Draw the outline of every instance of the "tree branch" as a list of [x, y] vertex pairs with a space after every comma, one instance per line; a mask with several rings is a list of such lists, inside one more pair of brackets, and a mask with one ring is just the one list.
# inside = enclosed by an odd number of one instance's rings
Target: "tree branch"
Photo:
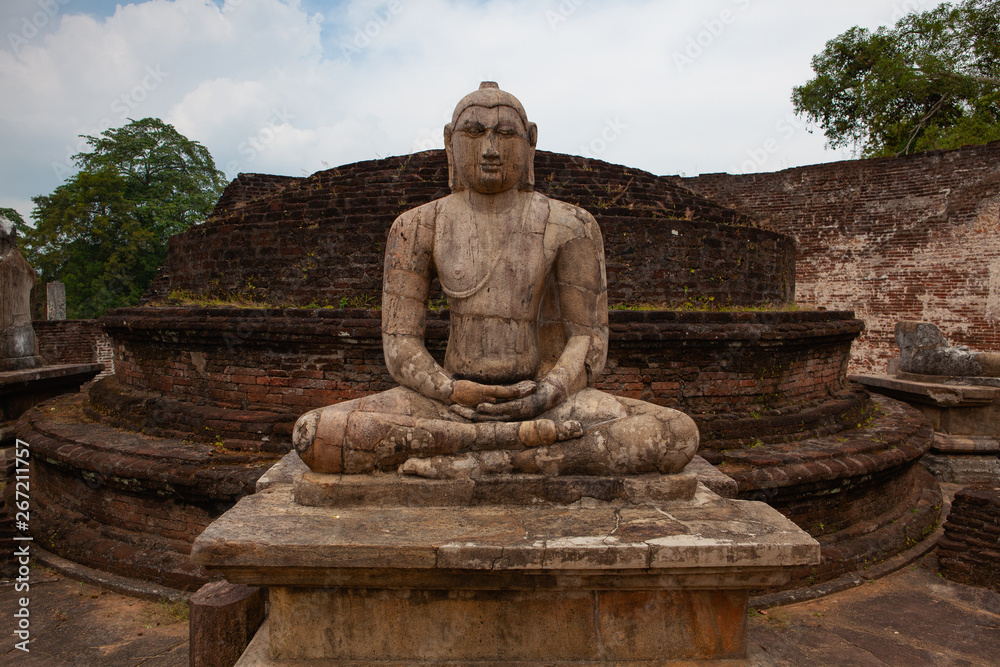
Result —
[[907, 154], [911, 145], [918, 133], [929, 119], [940, 109], [949, 96], [944, 94], [931, 109], [919, 122], [912, 132], [906, 145], [903, 150], [896, 155]]

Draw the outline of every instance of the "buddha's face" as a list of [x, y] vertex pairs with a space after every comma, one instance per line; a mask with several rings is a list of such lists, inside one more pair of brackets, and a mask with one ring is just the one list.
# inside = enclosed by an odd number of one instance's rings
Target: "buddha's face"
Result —
[[463, 111], [453, 126], [450, 139], [451, 157], [459, 184], [482, 194], [494, 194], [508, 190], [526, 182], [532, 154], [532, 148], [528, 130], [515, 110], [507, 106], [490, 107], [471, 106]]

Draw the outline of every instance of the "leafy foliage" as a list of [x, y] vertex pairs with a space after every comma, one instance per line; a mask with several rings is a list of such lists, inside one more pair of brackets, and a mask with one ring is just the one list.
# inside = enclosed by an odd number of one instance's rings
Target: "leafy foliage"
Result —
[[822, 127], [831, 147], [851, 147], [864, 157], [900, 154], [932, 149], [948, 149], [1000, 139], [1000, 0], [966, 0], [956, 6], [947, 2], [925, 12], [907, 14], [891, 29], [882, 26], [874, 33], [856, 26], [827, 43], [824, 51], [811, 60], [816, 76], [805, 84], [794, 88], [792, 98], [796, 112]]
[[80, 171], [49, 195], [33, 197], [35, 228], [25, 229], [23, 247], [26, 257], [41, 274], [43, 282], [65, 282], [69, 317], [98, 317], [111, 308], [137, 304], [166, 258], [167, 238], [206, 218], [225, 186], [225, 178], [204, 146], [181, 135], [172, 126], [154, 118], [145, 118], [120, 128], [106, 130], [100, 137], [85, 136], [93, 150], [73, 156]]

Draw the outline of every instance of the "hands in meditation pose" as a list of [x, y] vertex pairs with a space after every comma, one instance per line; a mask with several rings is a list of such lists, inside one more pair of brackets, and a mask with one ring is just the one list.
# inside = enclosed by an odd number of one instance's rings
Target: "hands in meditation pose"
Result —
[[[638, 400], [616, 397], [591, 387], [604, 368], [607, 353], [608, 313], [602, 237], [595, 219], [583, 209], [533, 192], [533, 157], [538, 133], [516, 98], [488, 82], [461, 100], [444, 132], [452, 194], [401, 214], [390, 229], [385, 258], [382, 319], [384, 355], [389, 372], [401, 386], [378, 394], [313, 410], [298, 418], [292, 438], [302, 460], [314, 471], [326, 473], [365, 473], [384, 469], [435, 478], [476, 477], [489, 474], [520, 473], [603, 475], [681, 471], [697, 450], [699, 433], [693, 421], [681, 412]], [[426, 306], [433, 276], [438, 277], [450, 308], [450, 332], [443, 368], [430, 356], [424, 344]]]

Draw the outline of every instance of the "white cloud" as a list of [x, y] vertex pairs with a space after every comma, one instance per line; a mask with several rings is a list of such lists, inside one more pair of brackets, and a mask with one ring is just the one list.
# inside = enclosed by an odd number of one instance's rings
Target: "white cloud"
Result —
[[[540, 129], [540, 149], [591, 155], [660, 173], [736, 170], [774, 138], [779, 145], [759, 167], [766, 170], [841, 157], [823, 150], [823, 137], [781, 125], [791, 111], [790, 88], [810, 78], [809, 59], [830, 39], [856, 23], [872, 27], [890, 21], [909, 0], [856, 0], [808, 5], [784, 1], [718, 0], [714, 2], [573, 0], [459, 2], [455, 0], [217, 0], [150, 0], [119, 6], [109, 16], [98, 13], [94, 2], [63, 2], [44, 27], [17, 49], [0, 47], [0, 143], [0, 205], [15, 205], [25, 216], [28, 197], [51, 191], [65, 177], [52, 169], [81, 148], [75, 136], [123, 124], [125, 117], [160, 116], [209, 148], [222, 169], [300, 175], [330, 166], [441, 145], [441, 130], [458, 98], [490, 78], [519, 97]], [[0, 13], [0, 26], [16, 33], [46, 0], [11, 0]], [[680, 68], [675, 57], [693, 42], [701, 51]]]

